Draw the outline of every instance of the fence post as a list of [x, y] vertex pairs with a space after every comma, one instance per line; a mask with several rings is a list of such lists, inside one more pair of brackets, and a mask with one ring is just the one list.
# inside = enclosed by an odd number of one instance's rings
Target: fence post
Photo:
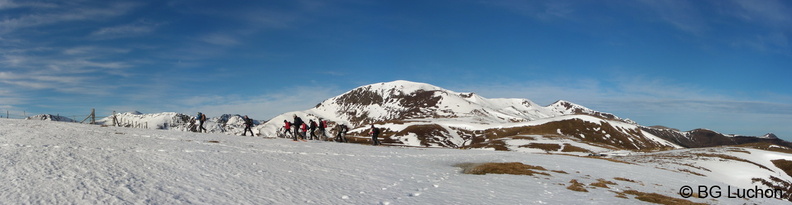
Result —
[[95, 110], [96, 109], [92, 108], [92, 111], [90, 115], [85, 118], [85, 119], [80, 122], [81, 123], [82, 123], [87, 120], [90, 119], [91, 119], [90, 124], [95, 124]]

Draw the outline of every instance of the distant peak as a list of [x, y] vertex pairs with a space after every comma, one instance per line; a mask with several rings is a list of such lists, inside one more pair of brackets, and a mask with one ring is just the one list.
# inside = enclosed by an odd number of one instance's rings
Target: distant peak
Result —
[[763, 136], [762, 137], [762, 138], [771, 139], [778, 139], [778, 137], [773, 133], [768, 133]]

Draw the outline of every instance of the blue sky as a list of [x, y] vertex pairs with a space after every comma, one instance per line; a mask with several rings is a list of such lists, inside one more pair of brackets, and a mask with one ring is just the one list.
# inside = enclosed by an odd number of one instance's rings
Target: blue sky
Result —
[[466, 0], [408, 1], [330, 0], [322, 1], [211, 1], [189, 0], [137, 1], [32, 1], [0, 0], [0, 108], [15, 115], [46, 113], [69, 115], [85, 115], [94, 107], [100, 116], [115, 111], [207, 113], [214, 116], [223, 113], [247, 114], [256, 119], [267, 119], [283, 112], [308, 109], [325, 99], [362, 85], [401, 79], [428, 83], [460, 92], [475, 92], [487, 98], [527, 98], [544, 105], [562, 99], [634, 120], [644, 125], [662, 125], [687, 130], [703, 127], [726, 133], [757, 135], [773, 132], [786, 139], [792, 139], [792, 88], [789, 79], [792, 74], [792, 3], [785, 1], [716, 0], [684, 1], [570, 1]]

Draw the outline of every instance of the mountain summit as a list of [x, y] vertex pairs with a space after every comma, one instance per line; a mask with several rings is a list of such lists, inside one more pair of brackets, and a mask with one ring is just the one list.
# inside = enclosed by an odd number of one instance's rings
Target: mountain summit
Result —
[[356, 88], [339, 96], [331, 98], [317, 105], [312, 112], [350, 123], [355, 126], [377, 122], [396, 120], [438, 118], [460, 118], [487, 123], [522, 122], [558, 116], [564, 114], [541, 106], [527, 99], [486, 99], [474, 93], [459, 93], [428, 84], [405, 81], [395, 81], [391, 82], [372, 84]]
[[574, 143], [589, 147], [586, 143], [593, 143], [617, 149], [654, 149], [664, 147], [677, 147], [676, 145], [656, 136], [641, 131], [640, 127], [631, 121], [620, 118], [612, 114], [597, 111], [566, 101], [559, 101], [547, 106], [541, 106], [528, 99], [508, 98], [497, 98], [489, 99], [473, 93], [463, 93], [452, 91], [428, 84], [400, 80], [362, 86], [322, 102], [313, 108], [305, 111], [285, 113], [274, 118], [260, 127], [263, 136], [276, 136], [284, 120], [291, 121], [296, 114], [306, 121], [310, 119], [322, 119], [331, 121], [330, 126], [340, 123], [346, 124], [353, 128], [350, 134], [362, 137], [359, 140], [366, 140], [366, 129], [372, 124], [382, 128], [385, 142], [415, 146], [444, 147], [485, 147], [503, 150], [508, 150], [527, 146], [533, 142], [523, 141], [519, 143], [507, 142], [507, 137], [532, 136], [564, 138], [563, 142]]

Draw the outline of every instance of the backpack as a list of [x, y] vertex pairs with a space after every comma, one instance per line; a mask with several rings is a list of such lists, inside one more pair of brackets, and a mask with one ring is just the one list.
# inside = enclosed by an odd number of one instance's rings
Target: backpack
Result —
[[201, 114], [201, 119], [200, 117], [201, 121], [206, 121], [206, 115], [205, 114]]
[[303, 124], [304, 124], [304, 123], [300, 117], [296, 117], [294, 120], [294, 123], [292, 123], [296, 126], [299, 126]]

